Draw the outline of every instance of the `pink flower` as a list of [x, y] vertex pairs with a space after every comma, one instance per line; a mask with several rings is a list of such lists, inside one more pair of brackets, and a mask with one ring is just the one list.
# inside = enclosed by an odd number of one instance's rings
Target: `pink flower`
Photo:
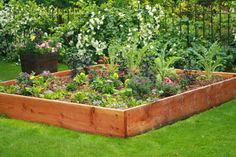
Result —
[[49, 42], [45, 42], [45, 47], [49, 48], [50, 46], [49, 47]]
[[44, 44], [43, 42], [40, 46], [39, 44], [39, 48], [45, 48], [46, 46], [45, 42]]
[[167, 77], [164, 77], [164, 83], [169, 84], [173, 83], [174, 82]]

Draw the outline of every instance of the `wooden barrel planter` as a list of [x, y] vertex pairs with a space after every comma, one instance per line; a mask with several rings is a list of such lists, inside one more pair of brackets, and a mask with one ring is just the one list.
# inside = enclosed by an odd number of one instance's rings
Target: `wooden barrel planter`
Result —
[[26, 73], [36, 72], [34, 73], [39, 74], [43, 72], [44, 71], [57, 72], [58, 59], [57, 54], [58, 53], [54, 53], [38, 54], [33, 54], [28, 53], [30, 54], [21, 54], [20, 56], [22, 72], [28, 72]]
[[[228, 79], [182, 93], [177, 95], [161, 99], [153, 103], [122, 110], [118, 109], [113, 109], [66, 102], [59, 101], [11, 94], [0, 93], [0, 114], [5, 114], [12, 118], [35, 122], [39, 122], [57, 126], [74, 130], [109, 136], [122, 137], [128, 137], [137, 135], [145, 132], [149, 130], [155, 129], [174, 122], [191, 116], [217, 106], [232, 99], [236, 98], [236, 74], [232, 73], [215, 73]], [[62, 77], [67, 77], [71, 75], [71, 71], [57, 72], [54, 75]], [[15, 81], [7, 81], [0, 84], [7, 85], [15, 84]], [[177, 73], [182, 73], [182, 70], [177, 70]]]

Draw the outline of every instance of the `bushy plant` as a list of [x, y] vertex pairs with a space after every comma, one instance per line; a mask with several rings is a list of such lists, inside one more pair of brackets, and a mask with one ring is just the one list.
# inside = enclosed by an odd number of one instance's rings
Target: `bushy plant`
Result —
[[133, 92], [135, 95], [140, 97], [141, 98], [142, 98], [150, 94], [152, 90], [153, 85], [152, 81], [148, 78], [143, 76], [135, 76], [131, 78], [128, 82], [128, 88], [131, 88]]
[[80, 103], [84, 101], [87, 97], [86, 93], [82, 92], [78, 92], [72, 96], [72, 100], [76, 100], [75, 101]]
[[162, 96], [166, 96], [164, 97], [169, 96], [175, 95], [179, 93], [180, 93], [180, 86], [177, 85], [173, 83], [161, 82], [157, 82], [156, 85], [157, 90], [159, 95]]
[[208, 49], [202, 46], [199, 47], [197, 51], [195, 51], [196, 55], [197, 55], [199, 60], [198, 61], [199, 66], [205, 71], [205, 75], [207, 80], [211, 80], [213, 76], [213, 73], [217, 68], [218, 67], [222, 66], [222, 58], [221, 58], [219, 53], [220, 51], [220, 47], [218, 43], [216, 41], [214, 44], [213, 43], [209, 49]]
[[88, 77], [85, 73], [81, 72], [81, 73], [75, 76], [73, 80], [78, 84], [81, 85], [86, 83], [88, 78]]
[[68, 84], [67, 83], [66, 89], [69, 91], [75, 91], [77, 88], [77, 84], [73, 82], [72, 82]]
[[172, 56], [168, 57], [166, 53], [167, 49], [168, 43], [166, 43], [160, 53], [158, 53], [158, 57], [155, 60], [155, 68], [157, 73], [157, 77], [156, 75], [158, 81], [163, 81], [165, 77], [169, 77], [177, 75], [176, 74], [175, 70], [172, 66], [177, 60], [181, 59], [180, 57]]

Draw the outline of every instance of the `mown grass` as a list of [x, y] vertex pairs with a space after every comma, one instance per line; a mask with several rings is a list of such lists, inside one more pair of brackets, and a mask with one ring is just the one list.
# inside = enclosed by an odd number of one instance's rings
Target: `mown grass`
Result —
[[[178, 122], [172, 125], [164, 127], [160, 129], [151, 131], [144, 134], [126, 139], [113, 138], [83, 133], [41, 124], [27, 122], [5, 118], [5, 116], [0, 116], [0, 157], [68, 157], [95, 157], [99, 156], [104, 157], [172, 157], [236, 157], [236, 99], [219, 107], [195, 116], [186, 120]], [[13, 63], [0, 62], [0, 80], [14, 79], [20, 71], [20, 66]]]
[[[11, 79], [15, 79], [21, 71], [21, 68], [19, 64], [5, 61], [0, 61], [0, 82], [3, 81], [9, 80]], [[58, 66], [58, 70], [60, 71], [68, 69], [68, 67], [67, 66], [63, 64], [59, 64]]]
[[104, 157], [155, 157], [167, 157], [190, 157], [235, 157], [236, 155], [236, 113], [236, 99], [219, 107], [195, 116], [186, 120], [178, 122], [172, 125], [137, 136], [126, 139], [113, 138], [77, 132], [55, 127], [39, 124], [26, 122], [4, 118], [5, 117], [0, 118], [0, 156], [3, 157], [46, 157], [53, 157], [57, 156], [64, 157], [95, 157], [99, 156]]

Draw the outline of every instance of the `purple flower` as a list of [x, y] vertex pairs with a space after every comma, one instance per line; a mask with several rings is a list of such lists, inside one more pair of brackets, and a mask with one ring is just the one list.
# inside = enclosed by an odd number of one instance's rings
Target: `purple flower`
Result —
[[91, 103], [95, 106], [100, 106], [98, 105], [102, 104], [102, 101], [98, 100], [95, 100]]
[[51, 71], [43, 71], [43, 73], [41, 75], [45, 78], [47, 79], [48, 78], [51, 76], [52, 76], [50, 72]]

